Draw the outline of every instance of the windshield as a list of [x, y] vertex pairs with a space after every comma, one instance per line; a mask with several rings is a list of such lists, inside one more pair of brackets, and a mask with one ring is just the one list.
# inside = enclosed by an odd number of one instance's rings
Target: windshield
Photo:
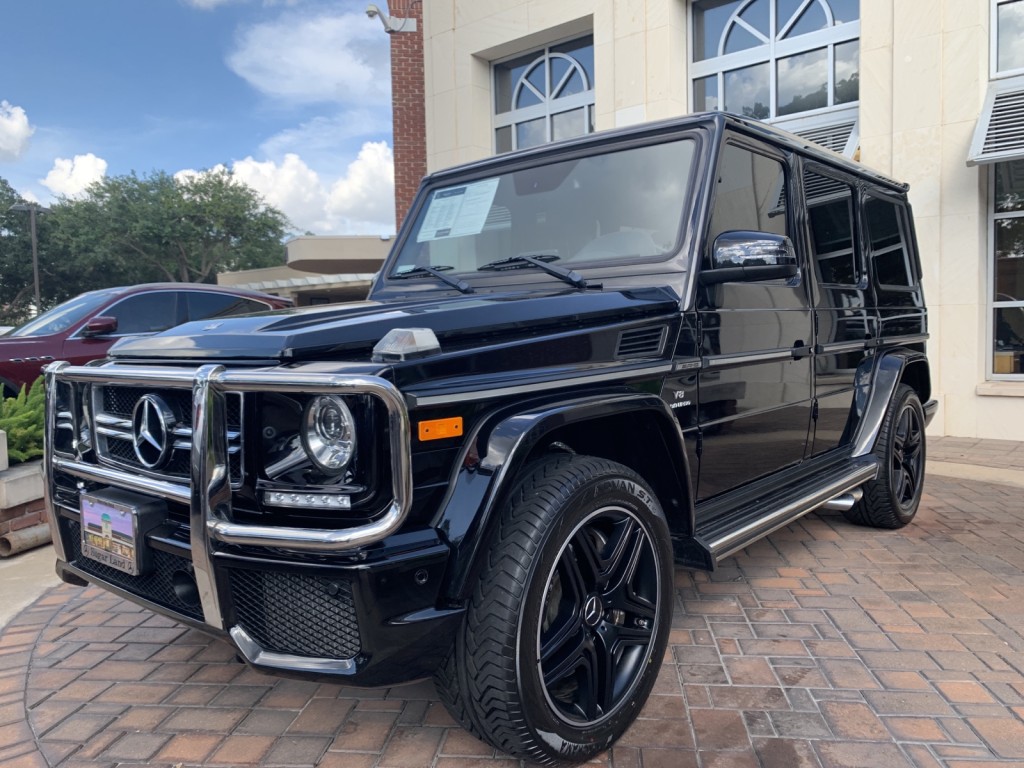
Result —
[[390, 277], [424, 277], [424, 267], [463, 273], [497, 274], [503, 269], [537, 267], [525, 256], [573, 269], [626, 260], [648, 260], [666, 256], [676, 250], [684, 202], [689, 187], [695, 144], [690, 138], [548, 164], [433, 190], [391, 269]]
[[59, 305], [10, 332], [7, 336], [14, 337], [41, 336], [60, 332], [76, 324], [109, 299], [110, 291], [99, 291], [84, 294]]

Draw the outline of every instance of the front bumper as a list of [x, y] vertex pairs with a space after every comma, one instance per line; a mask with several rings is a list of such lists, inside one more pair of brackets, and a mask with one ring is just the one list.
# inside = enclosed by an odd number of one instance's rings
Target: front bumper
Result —
[[[398, 534], [412, 501], [408, 418], [402, 398], [390, 383], [375, 377], [303, 375], [279, 371], [228, 371], [215, 364], [192, 369], [129, 367], [73, 367], [60, 363], [47, 368], [47, 436], [54, 437], [58, 419], [57, 386], [89, 384], [188, 389], [192, 392], [191, 470], [188, 483], [159, 480], [86, 460], [85, 456], [54, 450], [55, 439], [48, 439], [45, 460], [47, 503], [60, 572], [67, 581], [84, 579], [197, 628], [229, 639], [252, 665], [271, 671], [314, 676], [343, 676], [354, 684], [381, 685], [429, 675], [449, 646], [460, 612], [435, 609], [449, 549], [431, 529]], [[392, 503], [380, 518], [348, 528], [316, 529], [245, 524], [232, 520], [232, 492], [225, 435], [225, 394], [250, 391], [369, 393], [381, 399], [387, 407]], [[187, 509], [187, 524], [170, 518], [144, 534], [148, 567], [137, 577], [82, 555], [81, 518], [68, 488], [93, 492], [112, 487]]]

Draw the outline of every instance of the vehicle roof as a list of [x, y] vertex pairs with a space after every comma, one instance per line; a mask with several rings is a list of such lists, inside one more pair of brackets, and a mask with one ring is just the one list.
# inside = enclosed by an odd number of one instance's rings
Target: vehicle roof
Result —
[[730, 113], [716, 111], [699, 113], [626, 127], [596, 132], [579, 137], [545, 144], [532, 148], [499, 155], [438, 171], [427, 176], [425, 181], [439, 181], [447, 177], [482, 171], [534, 158], [559, 155], [586, 148], [619, 143], [635, 138], [671, 134], [700, 126], [720, 136], [728, 128], [741, 131], [788, 150], [796, 152], [900, 192], [906, 192], [909, 186], [882, 173], [813, 142], [772, 125]]
[[115, 286], [87, 292], [79, 295], [93, 295], [97, 294], [122, 295], [152, 291], [169, 290], [179, 290], [200, 291], [231, 294], [243, 297], [267, 300], [273, 300], [290, 304], [290, 299], [245, 288], [199, 283], [177, 282], [157, 282], [123, 286]]

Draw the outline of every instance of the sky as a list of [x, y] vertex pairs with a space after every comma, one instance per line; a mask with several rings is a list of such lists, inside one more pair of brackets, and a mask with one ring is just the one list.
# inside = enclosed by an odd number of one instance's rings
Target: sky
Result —
[[364, 0], [3, 0], [0, 11], [4, 40], [0, 60], [0, 174], [22, 197], [45, 204], [81, 195], [89, 184], [105, 175], [198, 172], [224, 166], [289, 217], [294, 233], [380, 235], [394, 232], [389, 43], [380, 21], [366, 17]]

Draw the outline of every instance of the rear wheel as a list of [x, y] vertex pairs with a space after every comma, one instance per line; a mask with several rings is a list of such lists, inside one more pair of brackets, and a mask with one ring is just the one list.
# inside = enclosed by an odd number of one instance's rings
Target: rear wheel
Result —
[[514, 756], [545, 764], [563, 761], [583, 761], [608, 748], [631, 725], [647, 698], [660, 669], [669, 633], [672, 599], [672, 558], [667, 526], [654, 494], [641, 478], [626, 467], [597, 458], [570, 456], [545, 461], [519, 483], [503, 511], [452, 655], [437, 673], [437, 685], [451, 714], [480, 738]]
[[926, 452], [923, 409], [915, 391], [907, 385], [899, 385], [893, 394], [874, 452], [879, 461], [878, 478], [863, 485], [864, 497], [849, 511], [844, 513], [848, 520], [857, 524], [890, 529], [900, 528], [908, 524], [916, 514], [923, 490]]

